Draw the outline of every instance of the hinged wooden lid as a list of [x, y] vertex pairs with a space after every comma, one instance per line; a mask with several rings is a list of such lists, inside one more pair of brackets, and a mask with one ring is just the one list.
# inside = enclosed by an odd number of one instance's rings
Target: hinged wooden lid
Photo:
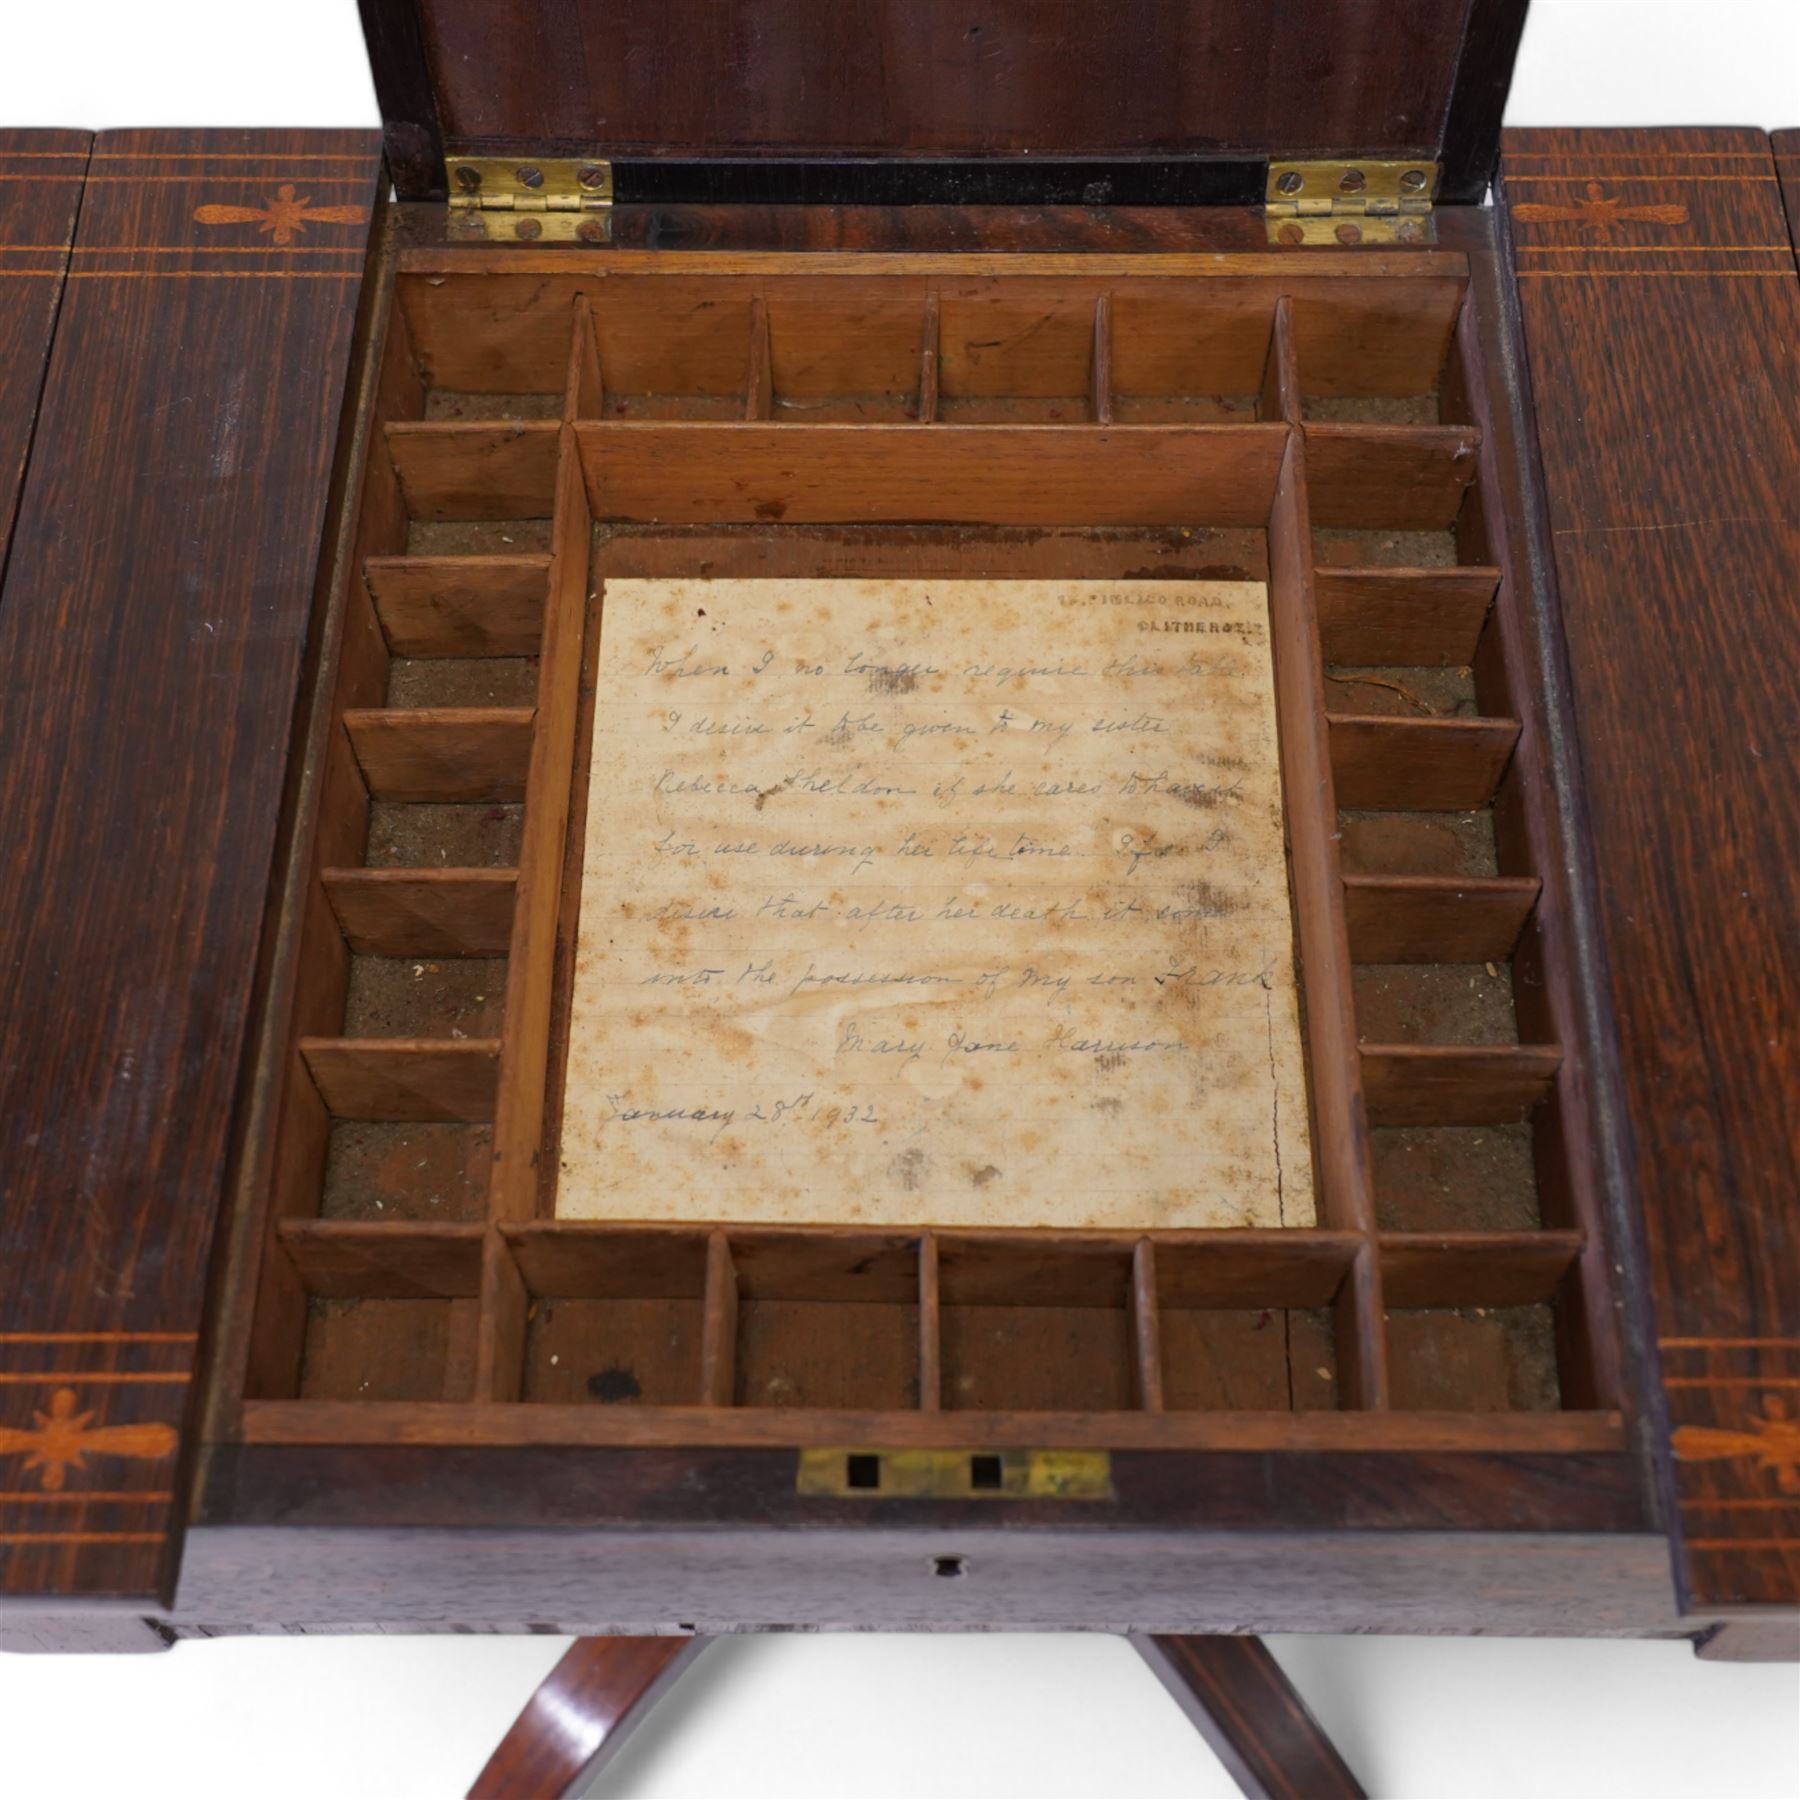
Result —
[[1441, 201], [1477, 201], [1488, 183], [1526, 0], [989, 0], [360, 0], [395, 176], [402, 198], [444, 198], [446, 156], [560, 154], [610, 161], [620, 201], [1013, 204], [1259, 204], [1270, 161], [1382, 158], [1442, 163]]

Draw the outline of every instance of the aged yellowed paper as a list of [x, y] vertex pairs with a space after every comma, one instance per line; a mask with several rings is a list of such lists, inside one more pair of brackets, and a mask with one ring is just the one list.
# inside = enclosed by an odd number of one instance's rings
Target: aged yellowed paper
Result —
[[1310, 1225], [1314, 1216], [1264, 588], [1252, 583], [823, 580], [619, 580], [606, 584], [557, 1204], [558, 1217], [1112, 1228]]

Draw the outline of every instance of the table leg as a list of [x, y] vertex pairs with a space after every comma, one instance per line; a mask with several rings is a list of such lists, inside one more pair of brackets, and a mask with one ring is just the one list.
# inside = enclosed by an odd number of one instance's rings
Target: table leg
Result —
[[583, 1792], [708, 1642], [705, 1637], [655, 1636], [579, 1638], [536, 1691], [469, 1791], [469, 1800], [563, 1800]]
[[1362, 1800], [1365, 1792], [1263, 1643], [1255, 1637], [1179, 1635], [1134, 1635], [1131, 1640], [1250, 1800]]

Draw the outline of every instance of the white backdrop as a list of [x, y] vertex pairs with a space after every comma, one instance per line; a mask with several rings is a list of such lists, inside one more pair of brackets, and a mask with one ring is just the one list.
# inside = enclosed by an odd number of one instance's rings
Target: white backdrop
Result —
[[[1232, 1795], [1236, 1789], [1125, 1644], [1100, 1637], [785, 1637], [733, 1640], [708, 1651], [607, 1777], [616, 1796], [1073, 1796]], [[116, 1794], [196, 1800], [438, 1800], [459, 1794], [563, 1646], [559, 1639], [358, 1639], [192, 1643], [158, 1658], [0, 1658], [0, 1792], [21, 1797]], [[1705, 1797], [1800, 1795], [1800, 1676], [1794, 1668], [1701, 1665], [1684, 1645], [1287, 1638], [1272, 1645], [1365, 1783], [1378, 1796]], [[0, 121], [12, 126], [351, 125], [377, 121], [353, 0], [90, 0], [80, 9], [10, 0], [1, 8]], [[1800, 126], [1800, 5], [1794, 0], [1535, 0], [1508, 119], [1517, 124], [1689, 123]]]

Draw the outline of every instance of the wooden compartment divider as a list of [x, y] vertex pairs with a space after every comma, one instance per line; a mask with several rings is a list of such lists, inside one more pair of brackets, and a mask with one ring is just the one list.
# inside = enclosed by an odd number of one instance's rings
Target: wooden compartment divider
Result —
[[574, 426], [595, 518], [624, 523], [968, 523], [1053, 526], [1175, 524], [1198, 517], [1223, 526], [1262, 526], [1288, 434], [1278, 424], [1150, 425], [967, 424], [929, 429], [916, 424], [812, 425], [801, 431], [778, 423], [581, 421]]
[[1517, 720], [1492, 718], [1427, 718], [1331, 714], [1327, 718], [1331, 759], [1338, 805], [1355, 809], [1413, 811], [1471, 811], [1486, 807], [1492, 800], [1520, 732]]
[[1343, 878], [1351, 957], [1357, 963], [1504, 963], [1510, 958], [1542, 887], [1536, 876], [1472, 877], [1349, 874]]
[[937, 1235], [927, 1231], [920, 1239], [918, 1276], [919, 1290], [919, 1406], [922, 1411], [937, 1412], [942, 1404], [941, 1306]]
[[1501, 576], [1497, 568], [1467, 564], [1452, 568], [1369, 568], [1321, 567], [1314, 573], [1323, 655], [1328, 664], [1359, 666], [1455, 666], [1472, 664]]
[[346, 710], [343, 721], [372, 798], [419, 802], [509, 802], [524, 799], [535, 716], [529, 707], [419, 707]]
[[746, 386], [743, 415], [745, 421], [765, 421], [771, 418], [773, 410], [773, 378], [767, 309], [761, 296], [754, 296], [750, 303]]
[[329, 867], [321, 870], [321, 881], [349, 948], [356, 954], [384, 956], [496, 956], [506, 954], [512, 937], [517, 871], [510, 868], [405, 868]]
[[1093, 329], [1093, 343], [1090, 378], [1090, 417], [1094, 423], [1105, 425], [1113, 422], [1111, 302], [1109, 293], [1101, 293], [1094, 302]]
[[1357, 1056], [1347, 928], [1338, 856], [1333, 762], [1327, 734], [1323, 670], [1313, 583], [1312, 526], [1309, 510], [1309, 439], [1301, 424], [1302, 405], [1293, 311], [1285, 297], [1276, 307], [1272, 349], [1274, 389], [1286, 430], [1286, 452], [1269, 519], [1270, 611], [1285, 802], [1315, 1124], [1315, 1176], [1324, 1223], [1359, 1234], [1352, 1275], [1335, 1309], [1341, 1395], [1346, 1406], [1380, 1410], [1387, 1402], [1386, 1350], [1361, 1065]]
[[518, 420], [501, 422], [448, 421], [390, 422], [385, 429], [387, 448], [411, 517], [416, 520], [513, 520], [548, 518], [553, 508], [561, 427], [557, 421]]
[[278, 1227], [278, 1237], [310, 1293], [335, 1298], [373, 1297], [392, 1298], [470, 1298], [480, 1291], [483, 1226], [368, 1223], [334, 1220], [286, 1220]]
[[1459, 513], [1465, 492], [1476, 473], [1480, 434], [1471, 427], [1310, 422], [1304, 425], [1311, 522], [1319, 528], [1431, 530], [1451, 526]]
[[364, 564], [365, 578], [392, 654], [407, 657], [470, 657], [536, 655], [542, 633], [548, 557], [524, 554], [513, 556], [371, 556]]
[[552, 984], [570, 795], [592, 526], [568, 426], [563, 431], [547, 614], [524, 793], [525, 815], [507, 979], [500, 1077], [501, 1104], [496, 1119], [489, 1214], [496, 1219], [526, 1218], [535, 1211], [539, 1177], [538, 1154], [543, 1128]]
[[727, 1408], [734, 1403], [739, 1297], [739, 1282], [726, 1232], [715, 1228], [707, 1238], [700, 1404]]
[[491, 1039], [396, 1039], [302, 1038], [299, 1047], [313, 1081], [333, 1118], [365, 1121], [482, 1122], [494, 1117], [500, 1043]]
[[1585, 1242], [1580, 1230], [1548, 1230], [1535, 1233], [1383, 1234], [1379, 1240], [1387, 1302], [1394, 1307], [1522, 1306], [1551, 1301], [1577, 1261]]
[[1522, 1120], [1548, 1095], [1563, 1056], [1557, 1047], [1537, 1045], [1385, 1045], [1364, 1043], [1359, 1051], [1370, 1124], [1415, 1126], [1488, 1124]]
[[1154, 1414], [1163, 1410], [1162, 1355], [1155, 1245], [1150, 1238], [1138, 1239], [1132, 1251], [1132, 1319], [1139, 1407]]
[[927, 424], [935, 422], [938, 414], [940, 356], [940, 314], [937, 293], [933, 291], [927, 294], [923, 303], [918, 385], [913, 415], [918, 423]]

